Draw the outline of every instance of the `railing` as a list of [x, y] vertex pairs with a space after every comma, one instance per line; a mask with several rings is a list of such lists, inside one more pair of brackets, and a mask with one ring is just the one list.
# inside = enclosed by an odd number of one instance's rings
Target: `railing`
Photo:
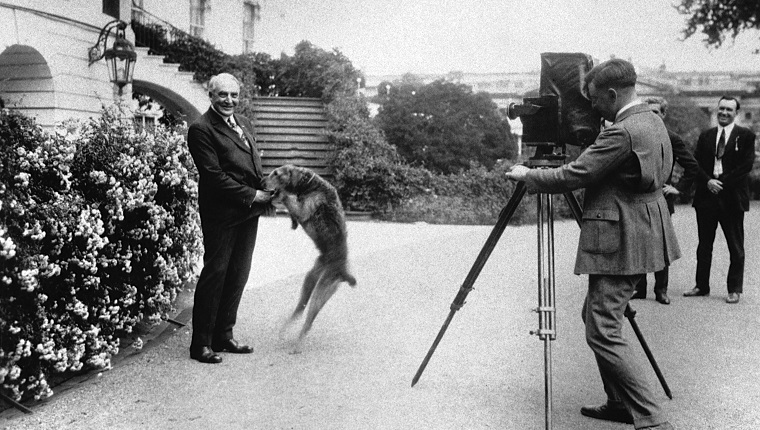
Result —
[[168, 55], [169, 51], [167, 47], [175, 43], [178, 39], [193, 38], [190, 34], [157, 17], [149, 12], [133, 3], [131, 15], [131, 27], [135, 35], [135, 45], [138, 47], [149, 47], [149, 55]]
[[135, 45], [139, 47], [148, 47], [150, 55], [159, 55], [164, 57], [164, 62], [178, 64], [180, 71], [194, 71], [194, 79], [199, 82], [206, 82], [226, 60], [226, 55], [204, 39], [192, 35], [155, 16], [138, 5], [133, 3], [131, 27], [135, 34]]

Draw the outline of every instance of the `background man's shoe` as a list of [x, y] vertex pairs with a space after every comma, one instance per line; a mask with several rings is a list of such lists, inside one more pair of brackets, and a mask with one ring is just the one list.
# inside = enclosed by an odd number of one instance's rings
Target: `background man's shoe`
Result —
[[709, 291], [706, 292], [701, 290], [700, 289], [696, 287], [692, 289], [683, 293], [683, 296], [687, 297], [704, 296], [709, 296]]
[[662, 304], [666, 305], [670, 304], [670, 300], [666, 293], [655, 293], [656, 297], [655, 298], [656, 301]]
[[646, 291], [642, 291], [644, 292], [637, 292], [630, 298], [633, 299], [646, 299]]
[[738, 293], [729, 293], [726, 299], [726, 302], [732, 304], [734, 304], [739, 303], [740, 299], [740, 294]]
[[215, 354], [210, 347], [206, 346], [199, 349], [195, 349], [191, 348], [190, 353], [191, 358], [203, 363], [216, 364], [221, 363], [222, 359], [219, 355]]
[[633, 418], [629, 412], [622, 405], [618, 406], [612, 406], [608, 403], [597, 406], [585, 406], [581, 408], [581, 414], [585, 416], [597, 419], [632, 424], [633, 424]]
[[239, 343], [233, 339], [229, 339], [216, 343], [212, 343], [212, 349], [216, 352], [226, 352], [244, 354], [253, 353], [253, 348], [247, 345], [243, 345]]

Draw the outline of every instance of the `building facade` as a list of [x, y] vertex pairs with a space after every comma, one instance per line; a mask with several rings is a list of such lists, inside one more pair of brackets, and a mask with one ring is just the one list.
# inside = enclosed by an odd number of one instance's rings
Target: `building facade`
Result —
[[[208, 98], [202, 83], [194, 82], [190, 72], [180, 72], [175, 64], [163, 64], [163, 57], [149, 55], [147, 48], [136, 48], [137, 56], [134, 71], [134, 84], [119, 88], [110, 82], [105, 60], [90, 62], [89, 49], [96, 44], [103, 27], [117, 19], [131, 25], [133, 19], [202, 37], [230, 55], [254, 50], [255, 38], [254, 26], [258, 16], [258, 2], [251, 0], [6, 0], [0, 2], [0, 88], [0, 98], [6, 107], [20, 110], [28, 116], [35, 117], [41, 126], [48, 128], [65, 119], [97, 117], [103, 107], [118, 102], [131, 104], [133, 90], [149, 96], [165, 105], [184, 119], [190, 121], [208, 107]], [[135, 43], [134, 33], [128, 25], [125, 37]], [[114, 40], [113, 32], [103, 47], [111, 48]]]

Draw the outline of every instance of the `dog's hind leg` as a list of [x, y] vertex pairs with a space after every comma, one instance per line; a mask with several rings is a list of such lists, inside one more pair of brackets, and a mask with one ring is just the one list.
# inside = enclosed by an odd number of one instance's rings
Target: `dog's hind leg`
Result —
[[334, 274], [324, 273], [315, 288], [311, 298], [308, 311], [301, 331], [299, 336], [299, 340], [303, 339], [312, 326], [314, 320], [325, 304], [337, 290], [340, 280], [335, 277]]
[[322, 273], [323, 269], [318, 259], [314, 266], [307, 274], [303, 282], [299, 302], [291, 315], [282, 326], [280, 330], [280, 337], [284, 338], [288, 329], [293, 322], [298, 319], [305, 309]]
[[307, 274], [302, 285], [301, 293], [299, 301], [290, 319], [293, 320], [298, 318], [303, 313], [322, 274], [322, 268], [318, 261], [315, 265]]

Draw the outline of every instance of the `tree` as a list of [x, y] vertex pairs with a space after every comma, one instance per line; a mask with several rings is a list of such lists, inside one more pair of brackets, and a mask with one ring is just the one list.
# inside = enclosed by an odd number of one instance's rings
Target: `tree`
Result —
[[383, 130], [389, 142], [397, 147], [399, 154], [410, 162], [422, 165], [434, 172], [453, 173], [469, 169], [473, 161], [491, 169], [498, 159], [514, 157], [517, 152], [516, 141], [505, 118], [501, 117], [495, 104], [486, 93], [473, 94], [469, 86], [439, 80], [427, 85], [416, 85], [408, 81], [394, 85], [390, 95], [381, 108], [376, 119], [379, 127]]
[[692, 100], [687, 97], [674, 95], [666, 97], [668, 103], [667, 114], [664, 122], [669, 130], [671, 130], [679, 135], [689, 147], [693, 150], [700, 133], [710, 127], [710, 116], [704, 111]]
[[760, 3], [756, 0], [736, 0], [726, 1], [704, 0], [681, 0], [680, 5], [675, 6], [679, 13], [690, 16], [683, 31], [685, 38], [691, 37], [700, 30], [706, 37], [704, 41], [708, 47], [720, 47], [728, 35], [734, 40], [743, 30], [754, 29], [760, 29]]
[[364, 78], [359, 70], [355, 69], [350, 60], [337, 49], [326, 51], [306, 41], [301, 41], [295, 48], [295, 53], [292, 57], [283, 54], [280, 61], [282, 69], [281, 74], [278, 78], [281, 87], [280, 96], [308, 97], [321, 98], [326, 101], [330, 101], [339, 96], [351, 95], [357, 92], [357, 79]]

